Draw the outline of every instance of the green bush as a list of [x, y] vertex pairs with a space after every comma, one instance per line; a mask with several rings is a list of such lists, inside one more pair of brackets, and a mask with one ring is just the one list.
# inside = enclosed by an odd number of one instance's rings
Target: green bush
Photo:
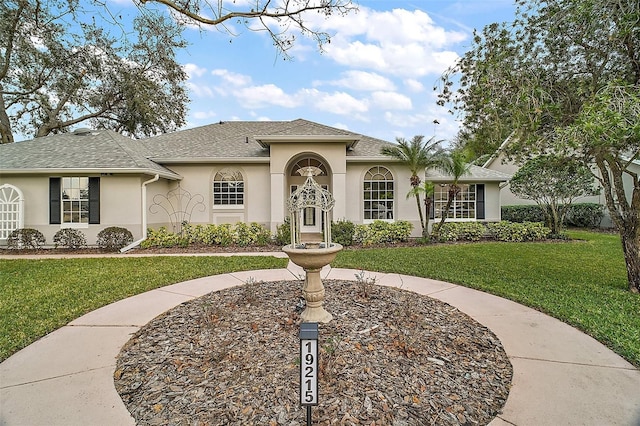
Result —
[[86, 245], [86, 239], [84, 234], [79, 230], [70, 228], [60, 229], [60, 230], [56, 232], [53, 239], [54, 245], [57, 249], [60, 245], [61, 246], [71, 249], [77, 249], [82, 247]]
[[604, 206], [596, 203], [579, 203], [577, 204], [572, 204], [565, 219], [565, 224], [569, 226], [589, 228], [594, 228], [599, 227], [604, 216]]
[[189, 242], [188, 238], [182, 236], [168, 231], [166, 227], [161, 227], [157, 229], [148, 229], [147, 234], [147, 238], [139, 244], [142, 248], [159, 247], [165, 248], [176, 247], [183, 247], [188, 246]]
[[486, 234], [487, 230], [486, 226], [479, 222], [445, 222], [441, 228], [438, 235], [439, 241], [443, 242], [466, 241], [478, 241]]
[[525, 222], [521, 223], [502, 221], [503, 222], [489, 223], [487, 226], [490, 236], [496, 240], [500, 241], [511, 242], [538, 241], [548, 238], [551, 232], [549, 228], [545, 227], [543, 223], [537, 222]]
[[265, 227], [255, 222], [248, 224], [238, 221], [232, 229], [233, 233], [233, 243], [234, 243], [240, 246], [263, 246], [269, 244], [271, 240], [271, 234]]
[[291, 243], [291, 231], [290, 220], [287, 218], [281, 225], [277, 226], [276, 231], [275, 240], [277, 244], [282, 245], [286, 245]]
[[26, 249], [40, 249], [46, 243], [46, 239], [40, 231], [30, 228], [23, 228], [21, 229], [17, 229], [11, 232], [7, 239], [7, 244], [9, 248]]
[[408, 241], [413, 227], [410, 222], [406, 221], [387, 222], [379, 220], [376, 220], [370, 224], [356, 225], [353, 238], [354, 242], [361, 244], [365, 246], [375, 244], [394, 243]]
[[150, 229], [146, 240], [141, 243], [141, 248], [160, 247], [185, 247], [191, 244], [200, 244], [212, 246], [230, 246], [234, 244], [241, 246], [263, 246], [269, 244], [272, 240], [270, 232], [263, 226], [257, 223], [252, 223], [248, 224], [239, 222], [234, 225], [230, 224], [225, 224], [191, 225], [187, 223], [182, 225], [182, 229], [180, 234], [169, 232], [166, 227], [162, 227], [156, 230]]
[[331, 228], [332, 241], [345, 246], [351, 246], [353, 243], [354, 234], [355, 230], [355, 224], [348, 220], [341, 220], [332, 223]]
[[133, 235], [128, 229], [121, 227], [109, 227], [100, 231], [97, 236], [97, 244], [100, 248], [110, 250], [118, 250], [133, 242]]
[[[596, 203], [578, 203], [571, 205], [565, 218], [564, 225], [578, 227], [594, 228], [599, 226], [604, 216], [604, 206]], [[546, 222], [543, 210], [537, 205], [513, 205], [511, 206], [502, 206], [501, 209], [502, 220], [513, 222]]]
[[522, 223], [525, 222], [540, 222], [544, 223], [546, 219], [543, 210], [536, 204], [529, 205], [521, 205], [501, 206], [501, 217], [503, 221]]

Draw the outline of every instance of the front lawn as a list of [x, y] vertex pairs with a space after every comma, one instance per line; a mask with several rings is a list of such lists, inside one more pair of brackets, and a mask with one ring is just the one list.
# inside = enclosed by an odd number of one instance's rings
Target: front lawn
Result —
[[[442, 244], [418, 247], [348, 250], [339, 253], [332, 266], [337, 267], [406, 274], [452, 282], [507, 298], [539, 310], [581, 329], [606, 345], [635, 365], [640, 367], [640, 296], [627, 292], [626, 272], [618, 235], [587, 232], [571, 232], [572, 242], [527, 243], [506, 243], [492, 242], [461, 244]], [[234, 271], [285, 267], [288, 260], [269, 257], [186, 257], [110, 258], [82, 258], [59, 260], [0, 260], [0, 360], [85, 313], [112, 302], [165, 285], [195, 278]]]
[[413, 248], [349, 250], [340, 253], [332, 267], [371, 270], [426, 277], [459, 284], [507, 298], [544, 312], [580, 329], [606, 345], [636, 366], [640, 366], [640, 295], [628, 293], [626, 273], [620, 241], [618, 235], [578, 231], [569, 233], [576, 240], [568, 242], [532, 243], [504, 243], [496, 242], [437, 245]]
[[169, 284], [207, 276], [245, 270], [277, 268], [285, 268], [288, 260], [271, 257], [240, 256], [224, 257], [169, 257], [102, 258], [49, 259], [39, 260], [0, 260], [0, 362], [13, 353], [38, 339], [86, 313], [113, 302]]

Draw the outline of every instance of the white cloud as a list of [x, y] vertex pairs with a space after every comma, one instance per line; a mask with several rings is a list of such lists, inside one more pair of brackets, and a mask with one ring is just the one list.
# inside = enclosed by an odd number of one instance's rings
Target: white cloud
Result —
[[252, 80], [251, 76], [235, 73], [231, 71], [224, 69], [216, 69], [211, 72], [212, 75], [220, 77], [224, 82], [231, 84], [235, 86], [246, 86], [251, 84]]
[[342, 65], [353, 68], [372, 69], [382, 73], [407, 76], [413, 78], [431, 74], [439, 74], [454, 63], [458, 56], [449, 46], [453, 46], [465, 40], [468, 35], [458, 31], [449, 31], [435, 23], [427, 13], [417, 10], [394, 9], [390, 11], [377, 11], [361, 6], [359, 13], [333, 17], [323, 21], [316, 18], [313, 28], [319, 28], [334, 34], [330, 44], [325, 46], [327, 57]]
[[214, 97], [217, 91], [214, 89], [212, 89], [206, 85], [199, 84], [195, 84], [191, 82], [187, 82], [186, 85], [189, 90], [188, 92], [196, 97]]
[[207, 120], [213, 118], [217, 116], [216, 112], [212, 111], [196, 111], [192, 113], [193, 118], [200, 120]]
[[315, 98], [313, 105], [316, 109], [329, 112], [340, 115], [349, 115], [368, 112], [369, 108], [367, 101], [359, 100], [347, 93], [341, 92], [330, 94], [322, 92], [317, 92]]
[[199, 77], [203, 76], [206, 72], [206, 69], [198, 66], [198, 65], [192, 63], [188, 63], [183, 66], [185, 71], [188, 76], [189, 80], [190, 79], [194, 77]]
[[394, 92], [386, 91], [378, 91], [371, 94], [372, 104], [380, 108], [387, 110], [410, 110], [412, 107], [412, 102], [410, 98], [402, 94]]
[[287, 108], [292, 108], [299, 105], [299, 101], [294, 97], [287, 94], [280, 88], [273, 84], [266, 84], [266, 85], [246, 87], [240, 89], [234, 92], [235, 95], [244, 108], [259, 108], [271, 105], [279, 106]]
[[335, 80], [324, 82], [319, 81], [313, 82], [313, 85], [322, 85], [324, 84], [338, 86], [354, 90], [370, 91], [381, 90], [395, 90], [395, 84], [389, 79], [376, 73], [353, 70], [342, 73], [342, 78]]
[[418, 92], [422, 92], [424, 89], [424, 85], [419, 81], [415, 79], [405, 79], [403, 83], [410, 91], [418, 93]]

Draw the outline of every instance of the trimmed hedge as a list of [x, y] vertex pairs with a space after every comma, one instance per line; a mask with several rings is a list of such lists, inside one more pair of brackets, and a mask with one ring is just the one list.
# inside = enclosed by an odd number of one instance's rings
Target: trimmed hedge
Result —
[[166, 227], [162, 227], [157, 229], [149, 229], [147, 239], [141, 243], [141, 248], [160, 247], [185, 247], [191, 244], [199, 244], [211, 246], [229, 246], [233, 245], [244, 246], [264, 246], [272, 243], [272, 237], [270, 231], [263, 226], [257, 223], [250, 223], [238, 222], [235, 224], [225, 224], [191, 225], [187, 223], [183, 224], [182, 228], [182, 232], [178, 234], [168, 231]]
[[469, 241], [479, 241], [487, 232], [487, 228], [483, 223], [477, 222], [445, 222], [440, 229], [438, 235], [438, 240], [442, 242]]
[[40, 231], [30, 228], [24, 228], [20, 229], [17, 229], [11, 232], [7, 239], [7, 245], [9, 248], [24, 249], [40, 249], [46, 243], [46, 239]]
[[[571, 205], [565, 218], [564, 225], [569, 226], [591, 228], [595, 228], [599, 226], [604, 216], [604, 206], [596, 203], [577, 203]], [[546, 220], [544, 213], [538, 205], [535, 204], [531, 205], [520, 205], [502, 206], [501, 211], [502, 219], [505, 221], [522, 223], [523, 222], [545, 222]]]
[[512, 242], [539, 241], [547, 239], [550, 236], [551, 230], [539, 222], [527, 222], [519, 223], [515, 222], [501, 221], [503, 222], [489, 223], [487, 226], [490, 236], [497, 241]]
[[53, 240], [55, 248], [57, 248], [60, 246], [71, 249], [77, 249], [86, 246], [86, 239], [84, 234], [80, 230], [71, 228], [67, 228], [63, 229], [59, 229], [54, 236]]
[[114, 227], [116, 226], [106, 228], [100, 231], [97, 236], [97, 244], [100, 248], [108, 250], [118, 250], [133, 242], [133, 235], [128, 229], [121, 227]]
[[356, 225], [353, 238], [354, 242], [367, 246], [368, 245], [389, 243], [404, 242], [409, 240], [413, 226], [410, 222], [401, 220], [394, 222], [388, 222], [380, 220], [376, 220], [370, 224]]

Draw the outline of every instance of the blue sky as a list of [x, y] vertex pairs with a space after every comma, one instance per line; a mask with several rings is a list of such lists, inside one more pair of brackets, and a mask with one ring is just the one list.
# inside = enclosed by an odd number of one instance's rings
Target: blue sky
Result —
[[[186, 35], [191, 45], [177, 57], [189, 75], [190, 102], [187, 127], [195, 127], [219, 121], [240, 120], [287, 120], [302, 118], [390, 141], [398, 137], [410, 138], [417, 134], [448, 140], [454, 137], [459, 125], [445, 108], [437, 106], [433, 87], [441, 73], [469, 47], [474, 27], [480, 29], [492, 22], [513, 20], [514, 12], [513, 0], [463, 0], [457, 1], [423, 0], [406, 1], [359, 0], [359, 12], [326, 20], [314, 14], [308, 22], [333, 35], [322, 54], [311, 39], [298, 37], [295, 47], [291, 50], [292, 60], [285, 61], [278, 55], [268, 35], [229, 23], [229, 29], [238, 36], [214, 28], [188, 29]], [[128, 0], [110, 0], [124, 7]]]

